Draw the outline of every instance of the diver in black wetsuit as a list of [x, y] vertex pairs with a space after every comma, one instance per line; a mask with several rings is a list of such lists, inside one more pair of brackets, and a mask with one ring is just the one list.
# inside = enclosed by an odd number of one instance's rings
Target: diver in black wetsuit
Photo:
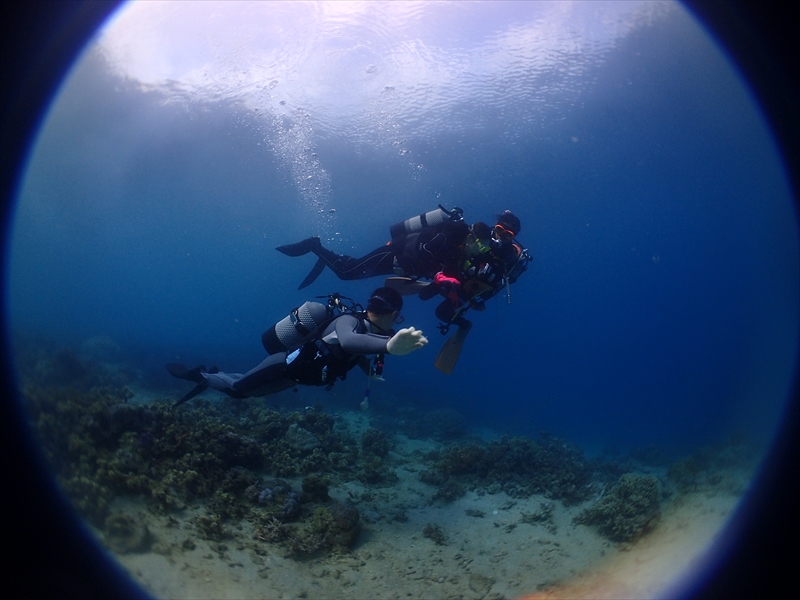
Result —
[[515, 238], [521, 229], [521, 221], [510, 211], [506, 210], [498, 216], [496, 225], [491, 227], [479, 221], [473, 224], [463, 248], [461, 259], [456, 268], [448, 266], [434, 276], [431, 284], [419, 292], [420, 299], [427, 300], [438, 294], [446, 298], [436, 308], [435, 314], [443, 323], [439, 329], [445, 334], [452, 323], [467, 331], [473, 324], [462, 315], [469, 308], [480, 311], [485, 309], [485, 302], [513, 283], [526, 268], [530, 257], [527, 251]]
[[[398, 321], [403, 302], [400, 293], [390, 288], [378, 288], [371, 295], [365, 312], [349, 311], [331, 317], [300, 339], [299, 343], [272, 354], [257, 366], [244, 374], [224, 373], [213, 367], [207, 371], [203, 365], [189, 370], [181, 364], [170, 364], [165, 367], [175, 377], [195, 382], [197, 386], [175, 404], [182, 404], [209, 387], [223, 392], [234, 398], [247, 398], [280, 392], [296, 385], [324, 385], [330, 388], [337, 379], [344, 379], [348, 371], [360, 364], [369, 372], [364, 354], [382, 354], [404, 355], [424, 347], [428, 341], [421, 332], [413, 327], [402, 329], [395, 333], [390, 327]], [[281, 344], [273, 332], [277, 326], [261, 337], [268, 352]], [[303, 328], [299, 320], [294, 323], [294, 327]], [[292, 312], [296, 316], [299, 308]]]
[[461, 209], [456, 208], [449, 211], [440, 206], [435, 210], [394, 225], [390, 228], [391, 241], [362, 257], [339, 255], [323, 247], [320, 238], [315, 236], [297, 243], [277, 247], [278, 251], [292, 257], [301, 256], [311, 252], [319, 257], [316, 265], [297, 289], [303, 289], [312, 283], [327, 266], [342, 280], [364, 279], [375, 276], [398, 275], [415, 278], [430, 279], [446, 265], [457, 264], [460, 249], [470, 229], [464, 222]]
[[510, 302], [510, 286], [527, 267], [530, 257], [527, 251], [515, 238], [521, 229], [520, 219], [507, 210], [500, 214], [493, 228], [479, 221], [470, 227], [464, 222], [462, 209], [447, 210], [440, 205], [438, 209], [392, 226], [390, 230], [392, 241], [360, 258], [338, 255], [323, 247], [318, 237], [308, 238], [298, 243], [277, 247], [279, 251], [289, 256], [299, 256], [312, 252], [319, 257], [315, 266], [299, 287], [309, 286], [327, 266], [341, 279], [348, 280], [383, 275], [401, 275], [386, 279], [386, 285], [397, 289], [403, 294], [418, 294], [424, 301], [438, 295], [446, 297], [435, 309], [441, 334], [446, 334], [453, 324], [459, 328], [445, 344], [435, 363], [436, 368], [447, 374], [452, 372], [472, 323], [463, 316], [470, 309], [485, 311], [485, 302], [505, 288]]

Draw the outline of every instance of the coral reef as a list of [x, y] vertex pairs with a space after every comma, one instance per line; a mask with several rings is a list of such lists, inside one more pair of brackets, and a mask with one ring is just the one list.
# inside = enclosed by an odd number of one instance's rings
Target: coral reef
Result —
[[[386, 436], [372, 434], [368, 458], [360, 462], [358, 442], [345, 431], [336, 430], [334, 417], [316, 408], [284, 413], [267, 408], [264, 401], [213, 403], [201, 398], [176, 409], [170, 399], [141, 405], [128, 402], [134, 395], [126, 388], [113, 385], [128, 378], [71, 350], [32, 343], [21, 343], [20, 377], [22, 381], [22, 397], [46, 454], [65, 492], [88, 521], [106, 532], [108, 544], [121, 552], [138, 551], [149, 537], [127, 516], [111, 513], [112, 500], [122, 496], [144, 496], [152, 513], [166, 515], [190, 506], [202, 508], [193, 521], [198, 536], [218, 543], [228, 537], [227, 528], [247, 519], [259, 524], [262, 539], [270, 539], [303, 553], [312, 547], [329, 549], [350, 547], [360, 532], [356, 507], [332, 504], [327, 490], [332, 481], [357, 479], [389, 447]], [[109, 340], [93, 340], [85, 346], [95, 353], [112, 344]], [[282, 477], [304, 476], [302, 492], [295, 490]]]
[[451, 503], [460, 498], [467, 492], [464, 486], [449, 478], [443, 485], [441, 485], [430, 501], [431, 504], [439, 502], [445, 504]]
[[303, 453], [306, 453], [311, 450], [315, 449], [322, 444], [317, 437], [308, 430], [301, 427], [296, 423], [292, 423], [289, 427], [285, 435], [286, 441], [290, 447]]
[[635, 540], [652, 528], [659, 516], [661, 491], [659, 482], [655, 477], [628, 473], [623, 475], [604, 495], [591, 506], [585, 509], [574, 518], [575, 523], [596, 526], [599, 533], [613, 542], [629, 542]]
[[355, 543], [361, 530], [359, 513], [355, 507], [350, 504], [337, 502], [328, 507], [317, 508], [312, 519], [314, 529], [323, 536], [325, 544], [337, 549], [348, 548]]
[[[669, 480], [676, 488], [679, 493], [688, 493], [707, 490], [725, 490], [734, 494], [742, 493], [745, 481], [756, 467], [758, 454], [743, 434], [735, 434], [718, 444], [704, 446], [692, 454], [673, 463], [669, 468], [667, 473]], [[745, 478], [740, 475], [747, 472]]]
[[[566, 504], [575, 504], [587, 499], [591, 493], [590, 484], [595, 465], [584, 457], [582, 451], [576, 447], [547, 434], [543, 434], [536, 441], [525, 438], [505, 438], [487, 445], [470, 444], [449, 446], [443, 453], [433, 453], [428, 457], [433, 463], [433, 468], [423, 473], [420, 478], [427, 483], [445, 488], [452, 485], [450, 480], [454, 479], [468, 488], [493, 493], [503, 491], [512, 497], [523, 498], [536, 494], [543, 494], [549, 498], [562, 500]], [[445, 491], [441, 495], [446, 498], [450, 495]]]
[[[272, 544], [294, 558], [352, 549], [362, 531], [359, 508], [383, 491], [371, 489], [398, 481], [394, 468], [403, 460], [392, 452], [394, 431], [441, 440], [462, 440], [424, 456], [425, 468], [418, 478], [436, 488], [429, 503], [452, 503], [470, 490], [480, 495], [504, 492], [515, 499], [540, 494], [548, 499], [537, 513], [522, 513], [521, 523], [554, 529], [554, 499], [567, 505], [585, 502], [606, 485], [606, 493], [576, 518], [575, 522], [596, 526], [602, 535], [615, 541], [632, 541], [646, 531], [658, 519], [660, 487], [656, 478], [624, 473], [632, 462], [588, 460], [577, 447], [544, 433], [536, 439], [504, 437], [490, 443], [464, 441], [464, 417], [450, 410], [428, 412], [395, 408], [396, 423], [375, 415], [358, 440], [337, 418], [318, 407], [277, 410], [264, 400], [222, 401], [199, 397], [177, 409], [168, 398], [141, 404], [126, 385], [137, 380], [134, 371], [95, 361], [102, 353], [120, 354], [111, 340], [99, 338], [86, 343], [80, 353], [39, 342], [22, 342], [18, 354], [23, 401], [60, 483], [80, 513], [104, 534], [108, 546], [118, 553], [158, 551], [144, 517], [120, 512], [118, 498], [143, 498], [152, 519], [169, 519], [174, 512], [190, 509], [191, 522], [181, 548], [193, 548], [198, 537], [221, 554], [246, 521], [254, 533], [248, 543], [262, 556]], [[671, 466], [669, 480], [680, 491], [689, 491], [719, 481], [719, 469], [742, 461], [743, 446], [734, 443], [700, 452]], [[349, 496], [355, 505], [333, 501], [328, 489], [346, 482], [357, 482], [363, 491]], [[446, 535], [438, 525], [427, 524], [422, 534], [438, 544], [446, 543]], [[641, 452], [640, 460], [662, 460], [656, 448]], [[400, 506], [391, 520], [405, 522], [410, 515]], [[363, 520], [370, 523], [370, 508], [366, 505]], [[480, 510], [470, 516], [485, 517]]]
[[393, 483], [397, 480], [397, 476], [392, 470], [388, 469], [384, 461], [390, 451], [391, 443], [387, 435], [379, 429], [371, 428], [363, 432], [361, 443], [363, 459], [359, 480], [368, 484], [388, 484]]
[[329, 488], [329, 478], [314, 474], [307, 477], [302, 481], [303, 499], [306, 502], [327, 502], [331, 500], [328, 492]]
[[336, 551], [346, 550], [353, 546], [357, 540], [361, 530], [359, 513], [355, 507], [349, 504], [336, 502], [329, 505], [317, 507], [308, 517], [296, 525], [287, 525], [278, 518], [272, 517], [265, 520], [255, 530], [255, 539], [269, 543], [282, 545], [289, 556], [300, 558], [316, 553], [321, 550]]
[[366, 455], [371, 454], [382, 459], [388, 455], [390, 448], [390, 443], [386, 434], [379, 430], [374, 428], [370, 428], [365, 431], [362, 436], [362, 452]]

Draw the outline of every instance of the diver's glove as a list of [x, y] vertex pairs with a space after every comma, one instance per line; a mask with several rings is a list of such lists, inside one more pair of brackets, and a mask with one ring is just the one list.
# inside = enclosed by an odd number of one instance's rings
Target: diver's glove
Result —
[[386, 352], [392, 355], [396, 355], [400, 356], [408, 354], [425, 346], [429, 342], [421, 330], [416, 330], [413, 326], [408, 328], [404, 328], [400, 330], [392, 337], [388, 340]]
[[434, 277], [434, 282], [438, 285], [444, 288], [449, 287], [459, 287], [460, 283], [457, 278], [445, 276], [443, 272], [439, 271]]
[[434, 278], [434, 283], [439, 286], [441, 295], [449, 299], [453, 305], [458, 305], [459, 301], [459, 295], [458, 295], [461, 284], [456, 278], [446, 276], [443, 272], [438, 272]]

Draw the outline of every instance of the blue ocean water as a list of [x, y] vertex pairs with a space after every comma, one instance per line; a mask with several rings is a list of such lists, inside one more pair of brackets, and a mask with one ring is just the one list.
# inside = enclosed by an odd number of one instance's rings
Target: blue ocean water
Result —
[[[285, 258], [274, 247], [320, 234], [331, 249], [357, 256], [389, 241], [389, 225], [441, 205], [463, 207], [467, 221], [490, 221], [504, 209], [511, 209], [523, 221], [519, 239], [534, 256], [527, 272], [483, 313], [471, 313], [474, 325], [456, 369], [451, 376], [441, 374], [432, 365], [444, 338], [436, 331], [435, 303], [407, 297], [406, 322], [426, 331], [429, 348], [386, 363], [386, 381], [372, 390], [373, 402], [456, 408], [470, 425], [516, 435], [548, 431], [589, 449], [628, 449], [651, 444], [688, 451], [740, 431], [766, 443], [786, 401], [798, 340], [798, 224], [774, 139], [749, 90], [708, 34], [680, 7], [622, 18], [619, 4], [434, 3], [346, 18], [321, 10], [281, 31], [274, 22], [299, 17], [283, 4], [248, 6], [249, 11], [272, 10], [274, 30], [261, 37], [238, 31], [247, 50], [210, 60], [225, 74], [145, 83], [115, 68], [113, 56], [99, 45], [88, 47], [44, 121], [17, 204], [8, 282], [11, 327], [73, 344], [108, 335], [157, 390], [176, 384], [163, 369], [164, 363], [209, 364], [241, 373], [264, 359], [260, 333], [306, 299], [336, 291], [362, 302], [380, 281], [342, 282], [326, 271], [308, 290], [295, 289], [312, 266], [312, 257]], [[241, 63], [274, 38], [280, 61], [247, 65], [248, 82], [230, 82], [245, 71]], [[364, 378], [354, 374], [331, 393], [356, 407], [363, 396]], [[322, 390], [302, 391], [311, 401], [326, 402]]]

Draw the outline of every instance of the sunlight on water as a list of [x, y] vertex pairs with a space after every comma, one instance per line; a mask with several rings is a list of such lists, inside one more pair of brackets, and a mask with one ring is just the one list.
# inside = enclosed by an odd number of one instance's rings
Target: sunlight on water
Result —
[[[168, 89], [171, 100], [200, 105], [234, 100], [256, 111], [264, 118], [263, 133], [267, 144], [288, 170], [310, 212], [329, 216], [330, 177], [314, 155], [314, 138], [339, 138], [363, 145], [363, 153], [378, 147], [406, 164], [408, 176], [419, 180], [426, 161], [409, 147], [408, 138], [435, 141], [440, 135], [459, 135], [465, 129], [493, 128], [501, 122], [508, 140], [524, 139], [539, 132], [542, 126], [564, 117], [595, 82], [585, 76], [624, 35], [676, 8], [668, 3], [635, 2], [611, 3], [588, 9], [578, 3], [521, 3], [498, 12], [492, 2], [465, 8], [456, 3], [399, 2], [391, 3], [213, 3], [213, 10], [188, 2], [175, 4], [130, 3], [104, 29], [98, 42], [119, 72], [149, 87]], [[326, 233], [335, 227], [326, 216]]]

